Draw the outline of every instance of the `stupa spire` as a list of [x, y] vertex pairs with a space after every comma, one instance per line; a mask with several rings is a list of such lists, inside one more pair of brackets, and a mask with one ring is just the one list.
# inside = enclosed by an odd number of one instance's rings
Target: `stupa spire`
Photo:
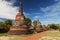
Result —
[[23, 14], [22, 2], [20, 2], [19, 9], [20, 16], [21, 15]]
[[17, 12], [19, 12], [16, 16], [15, 20], [17, 21], [20, 20], [18, 21], [23, 20], [25, 19], [25, 17], [23, 13], [22, 2], [20, 2], [19, 11]]

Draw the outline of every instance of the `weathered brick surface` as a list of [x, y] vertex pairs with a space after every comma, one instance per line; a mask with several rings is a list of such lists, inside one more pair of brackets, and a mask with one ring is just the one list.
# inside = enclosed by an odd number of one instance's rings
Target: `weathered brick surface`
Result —
[[17, 27], [11, 27], [9, 32], [7, 33], [10, 34], [18, 35], [23, 34], [28, 34], [29, 33], [29, 29], [25, 27], [19, 27], [21, 26]]
[[17, 14], [13, 25], [10, 29], [8, 33], [9, 34], [13, 34], [17, 35], [22, 34], [28, 34], [30, 30], [28, 28], [25, 21], [25, 17], [23, 13], [22, 6], [22, 4], [20, 4], [19, 11], [19, 13]]

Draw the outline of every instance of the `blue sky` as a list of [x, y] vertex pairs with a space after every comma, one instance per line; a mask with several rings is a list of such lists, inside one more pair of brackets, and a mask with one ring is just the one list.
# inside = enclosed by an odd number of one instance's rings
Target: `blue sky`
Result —
[[[51, 23], [60, 24], [59, 20], [60, 21], [60, 0], [21, 0], [23, 5], [23, 12], [24, 12], [25, 16], [29, 17], [33, 21], [37, 19], [39, 19], [41, 23], [46, 25]], [[0, 15], [2, 15], [2, 16], [0, 16], [0, 18], [13, 19], [13, 21], [17, 13], [18, 12], [19, 4], [20, 4], [20, 0], [1, 0], [0, 3], [1, 6], [0, 6]], [[2, 5], [4, 5], [3, 7]], [[5, 11], [4, 9], [6, 9]], [[2, 8], [1, 8], [2, 7]], [[4, 9], [3, 8], [4, 8]], [[0, 20], [1, 20], [1, 19]]]

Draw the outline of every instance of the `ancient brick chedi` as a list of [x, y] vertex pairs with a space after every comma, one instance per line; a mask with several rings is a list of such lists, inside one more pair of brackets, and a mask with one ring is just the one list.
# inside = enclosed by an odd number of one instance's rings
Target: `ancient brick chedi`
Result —
[[42, 31], [42, 26], [40, 22], [39, 21], [38, 19], [36, 24], [35, 31], [38, 32], [42, 32], [43, 30]]
[[19, 35], [22, 34], [28, 34], [29, 32], [29, 30], [27, 26], [27, 22], [26, 24], [24, 13], [23, 15], [22, 3], [20, 1], [20, 5], [18, 13], [15, 18], [15, 20], [12, 26], [11, 28], [10, 26], [10, 29], [8, 33], [11, 34]]

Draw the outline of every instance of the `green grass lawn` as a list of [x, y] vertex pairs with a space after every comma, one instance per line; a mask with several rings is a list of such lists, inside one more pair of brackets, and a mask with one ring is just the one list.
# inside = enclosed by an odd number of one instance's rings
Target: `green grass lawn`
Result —
[[51, 30], [52, 31], [48, 31], [48, 34], [41, 38], [38, 39], [40, 40], [60, 40], [60, 32], [59, 31], [55, 31]]
[[[35, 35], [35, 34], [28, 34], [28, 35], [9, 35], [5, 33], [0, 33], [0, 40], [20, 40], [21, 38], [28, 37], [28, 36], [32, 36]], [[37, 34], [37, 33], [36, 34]]]

